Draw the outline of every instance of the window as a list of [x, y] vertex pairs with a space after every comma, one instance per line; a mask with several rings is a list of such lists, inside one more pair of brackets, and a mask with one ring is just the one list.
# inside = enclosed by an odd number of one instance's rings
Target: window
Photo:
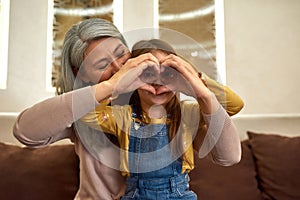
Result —
[[[53, 22], [48, 32], [51, 38], [49, 44], [51, 51], [48, 56], [51, 62], [46, 73], [52, 76], [48, 78], [50, 87], [55, 87], [60, 63], [61, 48], [65, 32], [69, 29], [71, 25], [85, 18], [100, 17], [114, 22], [114, 23], [124, 35], [130, 45], [130, 38], [126, 38], [126, 32], [133, 29], [144, 27], [165, 28], [173, 30], [185, 35], [195, 42], [189, 42], [181, 44], [179, 43], [175, 48], [177, 52], [184, 52], [183, 56], [196, 65], [201, 66], [199, 69], [220, 82], [226, 85], [226, 78], [224, 30], [223, 0], [192, 0], [188, 1], [184, 0], [93, 0], [54, 0], [54, 5], [50, 6], [53, 10], [49, 12], [51, 16], [48, 20]], [[147, 19], [138, 17], [136, 13], [131, 13], [132, 9], [140, 13], [147, 13]], [[164, 40], [168, 41], [169, 37], [160, 32], [159, 37]], [[173, 46], [177, 42], [170, 42]]]
[[[223, 83], [225, 83], [226, 74], [224, 69], [225, 65], [224, 41], [223, 10], [223, 0], [192, 0], [188, 1], [184, 0], [159, 0], [159, 27], [171, 29], [179, 32], [187, 37], [186, 41], [177, 41], [176, 37], [172, 43], [177, 43], [176, 51], [181, 53], [184, 57], [193, 63], [199, 70], [204, 72], [213, 78]], [[171, 36], [161, 34], [160, 38], [168, 40]]]
[[9, 29], [9, 5], [10, 1], [8, 0], [0, 0], [0, 47], [0, 89], [6, 89], [7, 85], [7, 67], [8, 53], [8, 49]]
[[[49, 6], [49, 20], [50, 28], [48, 31], [48, 38], [50, 38], [48, 45], [49, 52], [48, 57], [51, 62], [48, 67], [47, 74], [51, 74], [51, 84], [47, 87], [55, 87], [58, 76], [58, 71], [60, 66], [61, 52], [62, 45], [64, 38], [64, 36], [68, 29], [74, 24], [84, 19], [93, 18], [97, 17], [105, 19], [112, 22], [113, 0], [58, 0], [54, 0], [54, 4], [52, 3], [52, 6]], [[48, 0], [52, 2], [53, 0]], [[50, 77], [47, 79], [50, 80]]]

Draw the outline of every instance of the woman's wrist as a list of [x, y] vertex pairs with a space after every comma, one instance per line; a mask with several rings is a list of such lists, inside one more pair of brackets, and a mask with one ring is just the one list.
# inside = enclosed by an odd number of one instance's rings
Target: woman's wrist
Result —
[[112, 96], [113, 90], [114, 92], [114, 88], [112, 84], [108, 81], [104, 81], [102, 82], [97, 84], [92, 87], [94, 87], [95, 95], [95, 99], [99, 102], [104, 101], [102, 100], [107, 99]]
[[199, 104], [203, 113], [206, 114], [211, 114], [215, 112], [219, 109], [220, 105], [214, 94], [207, 88], [207, 93], [204, 94], [202, 93], [201, 97], [197, 98]]

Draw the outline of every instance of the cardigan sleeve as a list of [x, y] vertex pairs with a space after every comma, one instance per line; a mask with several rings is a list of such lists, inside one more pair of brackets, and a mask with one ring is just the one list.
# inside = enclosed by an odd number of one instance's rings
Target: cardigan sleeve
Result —
[[35, 147], [39, 147], [44, 146], [65, 138], [70, 138], [74, 132], [72, 124], [82, 116], [94, 109], [98, 103], [95, 99], [92, 87], [86, 87], [47, 99], [36, 104], [31, 107], [26, 109], [19, 114], [13, 128], [13, 134], [20, 142], [28, 146]]
[[[225, 166], [229, 166], [239, 162], [241, 158], [241, 145], [239, 136], [236, 128], [233, 122], [228, 114], [222, 106], [219, 106], [219, 109], [215, 112], [209, 115], [203, 114], [204, 119], [206, 126], [206, 134], [200, 148], [199, 153], [199, 157], [202, 158], [206, 156], [209, 152], [212, 161], [218, 164]], [[212, 97], [213, 101], [216, 105], [218, 103], [213, 94]]]

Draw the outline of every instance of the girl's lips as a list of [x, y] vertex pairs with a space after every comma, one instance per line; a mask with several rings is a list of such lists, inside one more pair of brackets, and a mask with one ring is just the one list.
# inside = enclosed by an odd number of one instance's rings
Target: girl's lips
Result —
[[143, 86], [139, 89], [141, 89], [150, 93], [151, 94], [156, 96], [165, 94], [173, 91], [169, 88], [165, 86], [161, 85], [150, 85], [148, 84]]
[[155, 88], [156, 94], [157, 95], [161, 95], [162, 94], [171, 92], [170, 88], [169, 88], [165, 86], [159, 86], [161, 87]]

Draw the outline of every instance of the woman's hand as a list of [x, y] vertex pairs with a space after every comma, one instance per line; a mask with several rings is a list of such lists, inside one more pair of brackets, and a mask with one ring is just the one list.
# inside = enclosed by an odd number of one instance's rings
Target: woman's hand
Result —
[[159, 63], [156, 57], [151, 54], [152, 53], [146, 53], [148, 54], [143, 54], [135, 58], [130, 59], [122, 66], [120, 70], [111, 77], [108, 81], [113, 88], [112, 94], [113, 96], [133, 91], [137, 89], [138, 88], [142, 88], [155, 92], [154, 88], [143, 80], [141, 76], [146, 69], [150, 67], [153, 71], [159, 72]]
[[170, 88], [183, 93], [190, 96], [194, 96], [196, 98], [201, 98], [206, 95], [207, 95], [208, 91], [207, 87], [205, 85], [201, 79], [200, 79], [197, 71], [187, 62], [181, 58], [175, 55], [171, 54], [170, 54], [160, 61], [161, 63], [161, 74], [170, 74], [170, 77], [169, 82], [166, 78], [167, 84]]
[[178, 56], [171, 54], [167, 56], [162, 60], [160, 60], [161, 68], [161, 74], [167, 74], [171, 73], [170, 77], [174, 77], [166, 83], [168, 88], [172, 90], [178, 91], [183, 93], [189, 96], [195, 97], [199, 103], [203, 112], [207, 113], [207, 114], [212, 112], [211, 105], [211, 93], [206, 86], [204, 82], [199, 76], [197, 71], [187, 62]]

